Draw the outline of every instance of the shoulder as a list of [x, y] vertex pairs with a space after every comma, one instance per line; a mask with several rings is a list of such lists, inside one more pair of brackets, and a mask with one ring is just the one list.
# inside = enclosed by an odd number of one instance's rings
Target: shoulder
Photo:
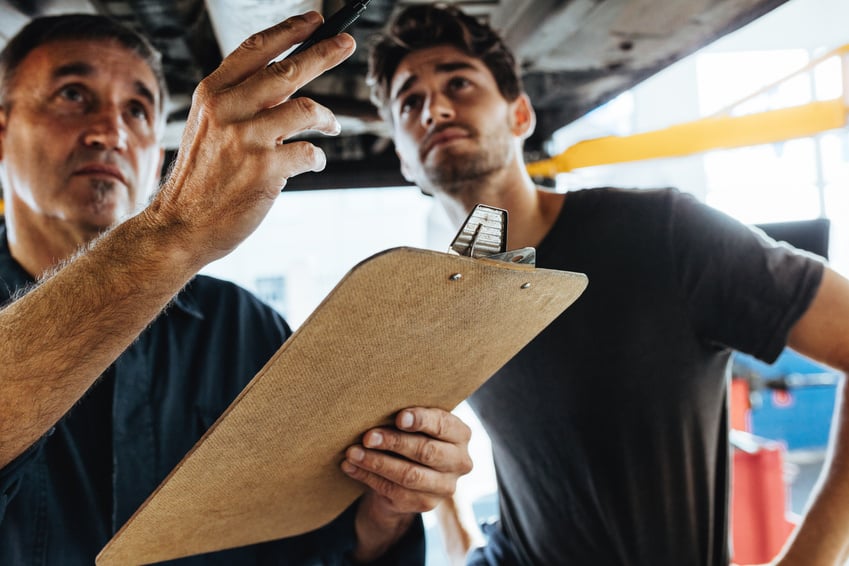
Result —
[[569, 207], [580, 207], [584, 213], [594, 211], [601, 214], [614, 213], [620, 215], [650, 211], [660, 212], [674, 208], [675, 204], [680, 201], [689, 201], [696, 202], [695, 198], [674, 188], [640, 189], [633, 188], [599, 187], [579, 190], [568, 192], [566, 198]]
[[574, 230], [587, 231], [600, 238], [611, 237], [624, 231], [630, 238], [636, 231], [644, 237], [652, 236], [666, 238], [682, 201], [696, 202], [695, 198], [672, 188], [644, 189], [633, 189], [604, 187], [573, 191], [566, 194], [560, 218], [560, 224], [571, 225]]
[[184, 291], [190, 293], [194, 296], [200, 298], [212, 298], [219, 299], [223, 297], [244, 297], [259, 301], [250, 291], [233, 282], [206, 275], [197, 275], [188, 283]]
[[201, 319], [214, 319], [217, 324], [224, 323], [235, 326], [259, 324], [265, 326], [273, 326], [281, 328], [286, 335], [290, 332], [287, 324], [279, 313], [248, 290], [232, 282], [205, 275], [196, 275], [186, 286], [175, 300], [176, 305], [183, 310]]

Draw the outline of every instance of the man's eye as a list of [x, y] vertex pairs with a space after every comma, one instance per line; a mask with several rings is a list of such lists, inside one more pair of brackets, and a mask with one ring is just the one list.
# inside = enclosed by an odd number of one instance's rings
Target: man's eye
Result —
[[464, 77], [452, 77], [449, 82], [449, 87], [453, 90], [459, 90], [464, 88], [470, 85], [470, 81]]
[[84, 100], [84, 93], [82, 89], [77, 86], [73, 85], [69, 85], [60, 89], [59, 94], [60, 97], [71, 102], [80, 102]]
[[146, 107], [142, 104], [138, 103], [130, 104], [129, 111], [130, 115], [135, 118], [143, 121], [147, 121], [149, 117], [149, 113]]
[[401, 104], [400, 109], [401, 114], [406, 114], [417, 109], [421, 104], [421, 97], [417, 95], [411, 95], [404, 99]]

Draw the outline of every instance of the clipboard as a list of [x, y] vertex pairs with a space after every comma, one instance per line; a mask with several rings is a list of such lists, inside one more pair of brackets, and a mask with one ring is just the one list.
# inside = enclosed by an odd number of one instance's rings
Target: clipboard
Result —
[[293, 536], [319, 528], [333, 520], [365, 490], [362, 485], [346, 476], [339, 467], [347, 447], [358, 442], [363, 431], [391, 423], [399, 409], [423, 405], [451, 410], [473, 392], [580, 296], [588, 282], [584, 274], [538, 269], [526, 263], [469, 257], [412, 248], [394, 248], [373, 256], [354, 267], [258, 373], [237, 398], [96, 557], [97, 566], [145, 564]]

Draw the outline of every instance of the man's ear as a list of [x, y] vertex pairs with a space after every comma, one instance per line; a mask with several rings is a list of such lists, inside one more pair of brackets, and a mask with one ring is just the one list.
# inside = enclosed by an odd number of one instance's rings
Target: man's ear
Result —
[[516, 100], [511, 103], [510, 108], [511, 130], [515, 136], [525, 140], [529, 136], [534, 132], [536, 120], [534, 111], [529, 98], [526, 94], [522, 93]]

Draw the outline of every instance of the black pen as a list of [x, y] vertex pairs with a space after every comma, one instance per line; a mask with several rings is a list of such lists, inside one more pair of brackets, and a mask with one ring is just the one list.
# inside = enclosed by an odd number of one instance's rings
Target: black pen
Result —
[[303, 51], [318, 42], [338, 34], [342, 32], [355, 22], [366, 8], [370, 0], [359, 0], [345, 5], [331, 16], [320, 26], [314, 31], [312, 35], [292, 51], [287, 57], [297, 54]]

